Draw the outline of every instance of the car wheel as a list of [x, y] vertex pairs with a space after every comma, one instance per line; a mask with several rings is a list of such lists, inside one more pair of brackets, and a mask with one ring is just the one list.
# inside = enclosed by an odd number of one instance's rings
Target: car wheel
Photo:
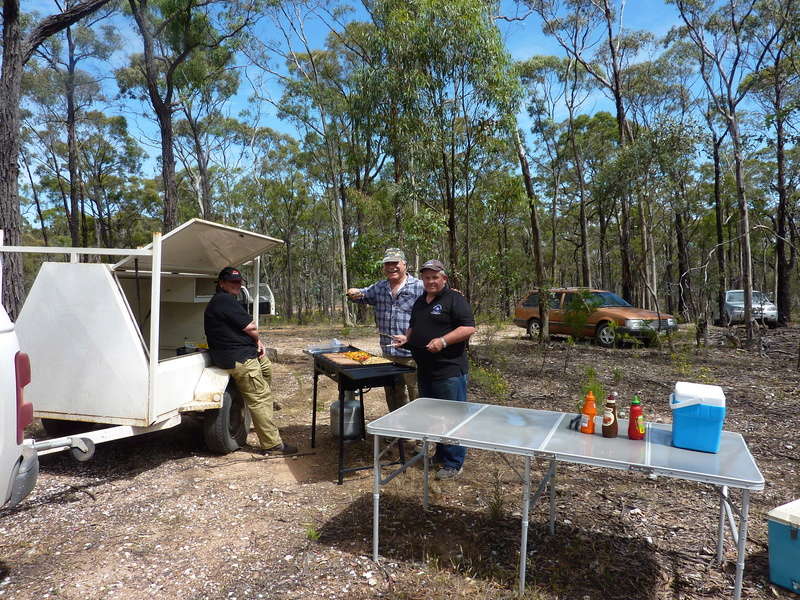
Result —
[[533, 318], [528, 321], [527, 328], [527, 332], [531, 339], [537, 339], [540, 337], [541, 327], [541, 322], [537, 319]]
[[207, 446], [213, 453], [226, 454], [237, 450], [245, 444], [249, 431], [250, 419], [244, 401], [234, 387], [229, 387], [224, 394], [222, 405], [219, 409], [206, 411], [204, 418], [204, 438]]
[[616, 337], [610, 323], [606, 322], [601, 324], [597, 328], [595, 338], [599, 346], [606, 348], [610, 348], [614, 346]]

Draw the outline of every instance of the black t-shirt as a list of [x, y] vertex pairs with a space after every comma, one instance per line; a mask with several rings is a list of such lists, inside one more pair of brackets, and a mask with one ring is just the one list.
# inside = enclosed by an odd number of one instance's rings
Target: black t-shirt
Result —
[[410, 319], [411, 335], [406, 345], [411, 351], [417, 365], [419, 377], [435, 380], [461, 376], [469, 371], [466, 354], [466, 341], [449, 345], [438, 353], [431, 353], [425, 347], [434, 338], [441, 337], [461, 326], [474, 327], [475, 323], [471, 307], [463, 295], [447, 287], [428, 304], [424, 291], [413, 305]]
[[234, 295], [220, 290], [212, 298], [204, 311], [204, 325], [205, 333], [213, 363], [218, 367], [228, 369], [233, 368], [236, 361], [241, 362], [258, 356], [258, 347], [256, 342], [242, 330], [253, 320], [251, 316], [238, 301]]

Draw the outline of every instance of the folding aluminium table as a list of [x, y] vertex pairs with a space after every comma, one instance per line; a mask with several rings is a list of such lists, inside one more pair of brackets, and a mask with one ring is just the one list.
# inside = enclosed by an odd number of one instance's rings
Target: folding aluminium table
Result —
[[[427, 447], [429, 443], [446, 443], [522, 456], [524, 460], [524, 472], [520, 475], [523, 485], [519, 571], [519, 591], [523, 594], [525, 585], [529, 507], [548, 489], [549, 495], [549, 530], [554, 534], [556, 466], [558, 461], [659, 475], [715, 485], [719, 494], [720, 504], [716, 560], [722, 562], [725, 534], [728, 529], [738, 549], [733, 599], [740, 600], [744, 565], [750, 492], [764, 489], [764, 480], [742, 436], [737, 433], [722, 431], [719, 453], [713, 454], [682, 449], [671, 446], [671, 425], [647, 422], [645, 440], [639, 441], [627, 439], [627, 420], [620, 419], [618, 438], [602, 438], [599, 416], [596, 420], [596, 434], [588, 435], [569, 429], [570, 414], [558, 412], [425, 398], [419, 399], [368, 424], [367, 432], [374, 435], [373, 559], [379, 561], [379, 516], [380, 488], [413, 464], [423, 460], [424, 477], [423, 505], [428, 508], [429, 461]], [[383, 478], [380, 447], [380, 437], [401, 437], [423, 441], [423, 450], [408, 461], [393, 469]], [[535, 491], [531, 496], [531, 458], [547, 459], [550, 465]], [[729, 488], [741, 490], [740, 507], [735, 506]]]

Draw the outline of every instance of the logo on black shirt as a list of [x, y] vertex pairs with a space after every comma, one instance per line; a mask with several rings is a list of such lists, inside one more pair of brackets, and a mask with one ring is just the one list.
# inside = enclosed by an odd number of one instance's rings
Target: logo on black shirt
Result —
[[442, 312], [442, 306], [441, 304], [437, 304], [433, 306], [431, 310], [431, 314], [436, 315], [440, 315]]

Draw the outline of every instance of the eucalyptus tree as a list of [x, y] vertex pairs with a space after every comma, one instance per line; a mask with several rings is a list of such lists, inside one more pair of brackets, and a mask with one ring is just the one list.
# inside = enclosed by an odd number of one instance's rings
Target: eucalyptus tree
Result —
[[212, 195], [213, 184], [211, 171], [215, 154], [219, 153], [227, 137], [222, 130], [228, 124], [223, 112], [224, 107], [238, 90], [240, 77], [235, 67], [235, 55], [232, 48], [219, 46], [208, 50], [194, 52], [191, 57], [176, 74], [177, 103], [182, 117], [175, 125], [175, 149], [180, 161], [191, 178], [201, 217], [208, 219], [214, 219]]
[[[633, 139], [633, 131], [628, 120], [625, 98], [626, 70], [631, 62], [652, 40], [652, 36], [645, 32], [626, 30], [623, 26], [624, 0], [524, 0], [525, 4], [535, 10], [542, 19], [544, 33], [553, 36], [568, 55], [579, 63], [595, 80], [600, 88], [609, 94], [614, 103], [618, 130], [618, 145], [624, 146]], [[621, 191], [620, 204], [621, 227], [619, 231], [622, 295], [629, 299], [633, 293], [633, 273], [631, 269], [631, 242], [630, 200], [624, 187]]]
[[[4, 233], [4, 242], [13, 246], [19, 243], [21, 226], [18, 187], [20, 142], [20, 108], [21, 86], [23, 68], [36, 50], [46, 39], [90, 15], [110, 2], [110, 0], [85, 0], [60, 13], [50, 15], [37, 22], [27, 33], [23, 32], [22, 23], [25, 16], [20, 10], [20, 0], [4, 0], [2, 8], [3, 49], [2, 68], [0, 72], [0, 228]], [[1, 282], [3, 303], [11, 318], [15, 318], [21, 305], [23, 292], [21, 259], [17, 253], [6, 256]]]
[[418, 171], [423, 163], [432, 168], [427, 183], [439, 196], [448, 222], [447, 243], [448, 261], [456, 279], [469, 268], [459, 257], [458, 208], [461, 203], [468, 212], [479, 172], [473, 169], [473, 162], [480, 153], [479, 141], [515, 110], [518, 97], [518, 85], [512, 69], [512, 64], [492, 19], [498, 3], [465, 0], [379, 0], [368, 3], [369, 10], [378, 25], [385, 54], [388, 88], [397, 96], [397, 109], [418, 125], [412, 127], [423, 140], [421, 155], [416, 165]]
[[[113, 52], [120, 48], [120, 38], [114, 26], [101, 24], [116, 11], [116, 6], [111, 5], [95, 13], [88, 19], [73, 26], [66, 27], [60, 34], [51, 37], [37, 48], [36, 55], [46, 67], [39, 76], [51, 79], [50, 85], [60, 98], [52, 98], [53, 102], [47, 103], [50, 109], [65, 126], [68, 148], [69, 193], [70, 200], [67, 217], [73, 247], [81, 244], [80, 233], [81, 212], [79, 207], [80, 199], [79, 147], [76, 131], [80, 115], [98, 96], [99, 86], [96, 80], [81, 64], [90, 61], [107, 61]], [[64, 11], [77, 4], [77, 0], [66, 0]]]
[[128, 6], [141, 37], [142, 53], [132, 55], [128, 67], [118, 69], [115, 74], [121, 92], [137, 101], [148, 100], [152, 106], [159, 129], [161, 144], [161, 174], [164, 197], [163, 225], [169, 231], [177, 225], [178, 207], [178, 192], [175, 174], [174, 134], [173, 115], [179, 108], [178, 90], [182, 86], [198, 84], [191, 60], [196, 53], [207, 53], [207, 57], [220, 49], [233, 48], [244, 30], [259, 18], [261, 0], [128, 0]]
[[[284, 39], [276, 41], [254, 32], [245, 51], [255, 66], [267, 74], [278, 78], [284, 92], [278, 100], [263, 94], [259, 97], [274, 104], [279, 110], [279, 115], [290, 120], [301, 132], [303, 150], [312, 162], [307, 173], [316, 178], [320, 194], [327, 198], [338, 244], [336, 256], [340, 272], [341, 291], [349, 287], [348, 251], [351, 245], [350, 206], [352, 198], [368, 195], [386, 160], [385, 142], [381, 127], [379, 105], [382, 92], [374, 79], [365, 75], [374, 59], [374, 28], [370, 24], [355, 22], [337, 28], [331, 23], [324, 50], [313, 49], [307, 32], [308, 22], [324, 20], [329, 14], [324, 6], [300, 1], [275, 4], [270, 14], [275, 28]], [[344, 324], [352, 325], [350, 309], [343, 295], [339, 294]], [[360, 220], [356, 208], [355, 221]], [[274, 64], [276, 58], [284, 64]]]
[[796, 125], [797, 108], [800, 101], [800, 74], [795, 64], [800, 55], [798, 32], [800, 25], [800, 5], [789, 0], [763, 0], [758, 6], [758, 26], [755, 32], [756, 41], [766, 45], [767, 52], [762, 69], [752, 75], [754, 97], [763, 108], [765, 126], [774, 128], [774, 141], [768, 144], [775, 149], [775, 175], [773, 187], [777, 196], [777, 206], [775, 212], [776, 296], [779, 324], [785, 326], [790, 321], [791, 303], [791, 274], [796, 261], [795, 237], [789, 226], [793, 207], [786, 171], [786, 148], [791, 142], [787, 129], [794, 129]]
[[[545, 182], [544, 186], [550, 198], [550, 281], [554, 277], [558, 256], [558, 238], [557, 231], [559, 198], [564, 162], [560, 147], [557, 142], [561, 129], [561, 123], [557, 121], [556, 114], [561, 108], [565, 94], [566, 66], [563, 58], [552, 56], [534, 56], [520, 63], [518, 67], [524, 91], [528, 114], [534, 120], [530, 130], [536, 142], [533, 146], [535, 150], [532, 155]], [[544, 285], [544, 280], [539, 280], [537, 285]], [[533, 197], [532, 189], [529, 197]]]
[[746, 194], [743, 147], [740, 125], [739, 106], [753, 87], [755, 80], [747, 75], [761, 70], [768, 52], [787, 24], [788, 3], [776, 16], [775, 27], [765, 39], [756, 39], [752, 34], [760, 19], [755, 7], [762, 0], [727, 0], [708, 2], [697, 0], [669, 0], [676, 5], [683, 23], [683, 32], [697, 47], [702, 77], [715, 110], [723, 117], [730, 135], [734, 157], [734, 168], [739, 216], [739, 233], [742, 252], [742, 286], [744, 290], [744, 316], [748, 342], [753, 340], [752, 288], [753, 284], [751, 238], [749, 208]]
[[284, 240], [285, 261], [284, 265], [285, 313], [288, 319], [293, 319], [295, 312], [295, 301], [299, 285], [297, 273], [303, 269], [297, 264], [296, 249], [298, 239], [303, 222], [314, 201], [307, 182], [302, 164], [302, 159], [298, 142], [289, 136], [274, 133], [274, 139], [260, 159], [254, 173], [253, 182], [257, 189], [258, 204], [256, 206], [264, 221], [263, 228]]
[[[98, 111], [89, 111], [80, 121], [77, 132], [81, 140], [79, 160], [82, 177], [82, 193], [90, 203], [94, 230], [94, 246], [115, 247], [121, 240], [122, 221], [130, 219], [130, 212], [125, 211], [125, 204], [130, 201], [130, 190], [138, 187], [136, 178], [141, 176], [142, 162], [146, 156], [144, 151], [129, 132], [126, 119], [120, 116], [108, 116]], [[146, 212], [142, 206], [142, 213]]]

